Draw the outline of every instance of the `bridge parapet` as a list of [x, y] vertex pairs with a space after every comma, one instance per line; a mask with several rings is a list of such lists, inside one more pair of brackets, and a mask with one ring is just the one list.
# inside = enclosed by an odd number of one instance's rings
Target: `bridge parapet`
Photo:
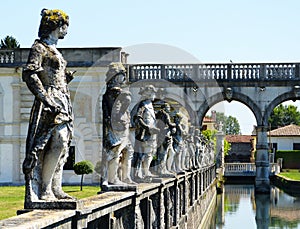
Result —
[[[227, 176], [255, 176], [256, 174], [256, 167], [255, 163], [225, 163], [225, 171], [224, 175]], [[272, 176], [280, 172], [280, 167], [278, 163], [270, 163], [270, 166], [269, 175]]]
[[135, 82], [141, 80], [165, 80], [173, 82], [187, 82], [192, 81], [196, 82], [200, 81], [240, 81], [244, 80], [251, 81], [270, 81], [293, 80], [299, 80], [299, 63], [253, 63], [227, 64], [214, 64], [147, 64], [129, 65], [130, 82]]

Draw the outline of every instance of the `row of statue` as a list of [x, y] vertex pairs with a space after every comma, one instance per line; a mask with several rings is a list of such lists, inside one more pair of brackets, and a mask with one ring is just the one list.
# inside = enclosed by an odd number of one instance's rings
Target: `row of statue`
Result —
[[[150, 168], [154, 158], [156, 155], [156, 166], [155, 175], [172, 175], [191, 168], [196, 168], [209, 163], [213, 160], [213, 145], [205, 140], [198, 129], [191, 128], [187, 134], [182, 125], [182, 116], [179, 112], [175, 116], [170, 116], [170, 106], [166, 101], [158, 111], [154, 111], [153, 102], [157, 91], [153, 85], [148, 85], [140, 89], [141, 99], [130, 114], [128, 109], [131, 103], [131, 95], [126, 84], [126, 71], [121, 63], [112, 63], [109, 67], [106, 80], [107, 87], [103, 99], [103, 146], [102, 171], [103, 185], [115, 184], [114, 185], [132, 184], [143, 181], [148, 178], [154, 176]], [[41, 13], [41, 21], [38, 33], [39, 38], [33, 44], [30, 51], [27, 64], [23, 67], [22, 79], [35, 97], [31, 113], [26, 144], [26, 153], [23, 165], [26, 183], [25, 206], [33, 207], [26, 204], [41, 201], [74, 200], [62, 190], [62, 179], [63, 167], [67, 159], [73, 131], [73, 114], [68, 84], [73, 78], [74, 73], [66, 70], [67, 63], [56, 47], [58, 40], [64, 38], [67, 33], [69, 22], [68, 14], [60, 10], [53, 10], [43, 9]], [[132, 127], [135, 131], [134, 138], [130, 138]]]
[[214, 161], [214, 146], [202, 135], [200, 130], [191, 126], [187, 127], [182, 123], [183, 115], [179, 112], [171, 112], [171, 108], [167, 101], [160, 102], [160, 108], [153, 104], [157, 90], [153, 85], [148, 85], [141, 87], [139, 93], [141, 97], [130, 113], [129, 108], [131, 101], [131, 94], [126, 83], [126, 71], [124, 67], [121, 63], [110, 63], [108, 71], [106, 75], [106, 80], [107, 88], [102, 100], [103, 120], [103, 144], [102, 167], [102, 185], [115, 185], [134, 184], [151, 180], [154, 177], [160, 177], [173, 176], [184, 171], [210, 164]]

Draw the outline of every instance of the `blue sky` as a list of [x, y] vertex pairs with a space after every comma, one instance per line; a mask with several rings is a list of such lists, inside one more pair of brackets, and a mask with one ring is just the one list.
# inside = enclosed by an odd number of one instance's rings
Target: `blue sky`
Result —
[[[0, 40], [7, 35], [13, 35], [20, 43], [22, 47], [30, 47], [37, 35], [40, 18], [40, 12], [43, 8], [64, 10], [70, 17], [69, 35], [59, 43], [59, 47], [129, 47], [146, 43], [156, 43], [176, 47], [190, 54], [201, 62], [237, 62], [300, 62], [300, 0], [209, 0], [188, 0], [184, 1], [174, 0], [154, 0], [150, 1], [134, 0], [121, 1], [81, 0], [15, 0], [13, 1], [4, 1], [1, 5]], [[255, 123], [249, 117], [246, 124], [244, 120], [239, 120], [240, 125], [247, 125], [248, 130], [242, 131], [247, 134]]]

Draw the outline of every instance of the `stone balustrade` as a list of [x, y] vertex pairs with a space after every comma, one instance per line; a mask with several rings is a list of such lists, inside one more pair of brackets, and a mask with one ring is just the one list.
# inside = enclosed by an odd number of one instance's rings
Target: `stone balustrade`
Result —
[[245, 80], [250, 81], [270, 81], [295, 80], [299, 80], [299, 63], [245, 63], [235, 64], [232, 63], [228, 64], [147, 64], [129, 65], [130, 82], [135, 82], [141, 80], [165, 80], [173, 82], [187, 82], [192, 81], [197, 82], [214, 80], [215, 81], [241, 81]]
[[9, 49], [5, 50], [1, 50], [0, 48], [0, 64], [10, 64], [14, 63], [15, 59], [15, 54], [14, 50]]
[[[256, 174], [256, 167], [255, 163], [225, 163], [224, 166], [225, 166], [225, 170], [224, 175], [227, 176], [255, 176]], [[280, 170], [279, 165], [276, 163], [270, 163], [270, 176], [277, 174]]]
[[108, 228], [190, 228], [188, 229], [198, 228], [205, 224], [206, 216], [211, 213], [211, 209], [216, 198], [216, 180], [215, 165], [206, 167], [180, 175], [175, 178], [159, 178], [161, 182], [143, 183], [138, 185], [136, 192], [131, 191], [125, 192], [106, 192], [78, 201], [77, 210], [35, 210], [4, 220], [0, 221], [0, 228], [73, 228], [99, 228], [103, 229]]
[[[127, 65], [131, 82], [148, 79], [149, 80], [154, 80], [158, 79], [172, 81], [170, 82], [209, 81], [211, 80], [216, 81], [241, 81], [245, 80], [250, 81], [270, 81], [299, 80], [300, 74], [300, 63], [202, 63], [198, 64], [145, 64]], [[100, 65], [104, 66], [111, 62], [115, 58], [120, 55], [120, 48], [116, 47], [117, 48], [64, 48], [60, 49], [70, 66], [87, 66]], [[13, 66], [17, 66], [19, 67], [26, 63], [28, 55], [30, 49], [26, 48], [21, 48], [19, 49], [6, 49], [0, 50], [0, 67]]]

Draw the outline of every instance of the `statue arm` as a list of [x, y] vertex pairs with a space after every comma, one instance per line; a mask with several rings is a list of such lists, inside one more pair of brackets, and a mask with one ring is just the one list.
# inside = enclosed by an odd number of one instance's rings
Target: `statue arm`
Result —
[[176, 126], [176, 124], [171, 121], [171, 118], [169, 114], [165, 112], [166, 114], [166, 120], [167, 124], [169, 127], [170, 128], [175, 128]]

